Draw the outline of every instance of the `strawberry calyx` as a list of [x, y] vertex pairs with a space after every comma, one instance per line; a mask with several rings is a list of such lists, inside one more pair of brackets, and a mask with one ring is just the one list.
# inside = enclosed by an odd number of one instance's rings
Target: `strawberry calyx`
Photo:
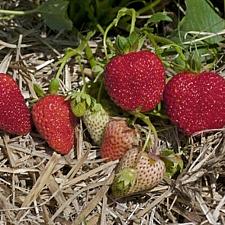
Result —
[[165, 149], [160, 152], [160, 159], [165, 163], [166, 171], [165, 173], [166, 177], [171, 178], [176, 174], [182, 172], [184, 165], [182, 158], [181, 159], [182, 153], [175, 153], [174, 150], [170, 149]]
[[118, 35], [115, 42], [116, 53], [119, 54], [124, 54], [135, 51], [139, 51], [140, 50], [142, 46], [144, 41], [144, 37], [140, 35], [140, 34], [136, 32], [132, 32], [128, 37], [125, 37]]
[[85, 113], [88, 107], [92, 106], [91, 105], [92, 100], [90, 95], [87, 94], [82, 92], [75, 92], [70, 96], [71, 102], [71, 109], [73, 113], [76, 117], [82, 117]]
[[[136, 110], [135, 112], [130, 112], [134, 117], [139, 119], [141, 120], [148, 126], [149, 132], [146, 139], [144, 144], [142, 148], [142, 151], [146, 151], [145, 150], [149, 144], [149, 142], [151, 143], [151, 147], [152, 147], [150, 152], [156, 154], [157, 154], [158, 138], [157, 132], [149, 117], [149, 116], [146, 115]], [[151, 138], [151, 132], [153, 135], [153, 140], [149, 139]]]
[[41, 86], [39, 84], [35, 83], [33, 84], [33, 88], [38, 98], [43, 97], [45, 96], [45, 92]]
[[71, 109], [73, 113], [76, 117], [80, 117], [84, 116], [85, 112], [88, 110], [90, 110], [92, 112], [97, 112], [101, 110], [103, 108], [101, 104], [99, 103], [97, 103], [96, 99], [91, 96], [90, 95], [83, 92], [75, 92], [77, 93], [73, 93], [70, 97], [71, 101]]
[[57, 78], [53, 78], [50, 82], [49, 89], [49, 93], [52, 94], [57, 94], [57, 93], [59, 89], [59, 79]]
[[113, 196], [118, 196], [122, 194], [123, 193], [127, 193], [129, 190], [135, 183], [137, 176], [137, 172], [135, 169], [131, 168], [125, 168], [119, 171], [119, 172], [115, 177], [112, 185], [111, 188]]
[[[53, 78], [50, 82], [48, 90], [48, 94], [53, 95], [57, 94], [57, 93], [59, 89], [59, 79], [57, 78]], [[46, 93], [42, 87], [40, 87], [42, 86], [36, 83], [34, 83], [33, 86], [33, 88], [38, 98], [44, 97], [46, 94]]]

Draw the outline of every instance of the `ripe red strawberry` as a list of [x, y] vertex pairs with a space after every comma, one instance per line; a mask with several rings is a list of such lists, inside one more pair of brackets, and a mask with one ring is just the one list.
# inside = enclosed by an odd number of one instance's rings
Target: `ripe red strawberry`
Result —
[[171, 79], [168, 83], [165, 88], [164, 95], [164, 100], [166, 107], [166, 111], [172, 122], [176, 124], [188, 135], [190, 135], [196, 132], [201, 131], [208, 129], [213, 129], [222, 128], [225, 124], [225, 79], [219, 75], [215, 73], [211, 72], [193, 73], [189, 72], [184, 72], [178, 74]]
[[30, 112], [28, 108], [25, 103], [25, 101], [17, 84], [13, 79], [12, 77], [6, 74], [2, 73], [0, 73], [0, 129], [6, 132], [13, 134], [20, 135], [24, 135], [30, 132], [31, 128], [31, 117]]
[[32, 115], [34, 123], [38, 131], [47, 142], [51, 148], [52, 148], [57, 152], [63, 154], [67, 154], [72, 148], [74, 144], [74, 130], [76, 123], [75, 118], [72, 113], [70, 107], [70, 102], [66, 101], [64, 96], [56, 95], [47, 95], [39, 100], [32, 108]]
[[154, 109], [157, 104], [159, 103], [162, 98], [163, 91], [165, 84], [165, 71], [163, 65], [161, 61], [153, 52], [141, 50], [143, 51], [132, 52], [114, 57], [111, 61], [107, 64], [105, 72], [105, 85], [108, 93], [114, 102], [118, 105], [123, 109], [129, 111], [133, 111], [138, 109], [142, 112], [145, 112]]
[[128, 127], [128, 126], [125, 120], [119, 118], [115, 118], [108, 122], [103, 136], [102, 143], [100, 151], [102, 159], [103, 158], [105, 158], [110, 161], [110, 160], [114, 160], [119, 159], [125, 154], [125, 152], [134, 147], [138, 145], [138, 132], [133, 128]]
[[164, 162], [157, 156], [152, 154], [149, 154], [145, 152], [140, 152], [138, 148], [133, 148], [126, 152], [120, 161], [118, 165], [115, 177], [111, 188], [113, 196], [118, 197], [123, 197], [135, 194], [139, 192], [147, 191], [160, 183], [164, 176], [166, 169]]

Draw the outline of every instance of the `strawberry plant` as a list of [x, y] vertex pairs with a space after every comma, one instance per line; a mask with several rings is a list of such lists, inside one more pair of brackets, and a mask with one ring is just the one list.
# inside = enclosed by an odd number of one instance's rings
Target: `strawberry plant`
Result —
[[[166, 1], [158, 0], [151, 1], [147, 0], [122, 1], [108, 0], [54, 0], [36, 1], [31, 5], [21, 0], [0, 2], [1, 49], [0, 76], [0, 148], [0, 211], [1, 221], [12, 224], [66, 224], [222, 224], [224, 220], [224, 165], [225, 89], [224, 68], [224, 2], [205, 0]], [[48, 152], [49, 148], [55, 152]]]

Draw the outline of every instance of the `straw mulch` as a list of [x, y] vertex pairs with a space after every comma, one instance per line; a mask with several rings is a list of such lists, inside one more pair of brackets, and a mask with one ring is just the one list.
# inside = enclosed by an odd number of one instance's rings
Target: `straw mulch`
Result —
[[[185, 165], [184, 171], [173, 179], [166, 178], [156, 187], [146, 193], [124, 199], [113, 199], [108, 191], [113, 178], [117, 161], [106, 162], [99, 158], [99, 148], [92, 145], [81, 120], [76, 130], [77, 145], [69, 155], [63, 156], [53, 152], [35, 130], [26, 136], [16, 136], [0, 133], [0, 225], [11, 224], [19, 225], [38, 224], [73, 225], [84, 224], [90, 225], [149, 224], [225, 224], [225, 184], [224, 180], [225, 174], [225, 153], [224, 130], [218, 130], [186, 139], [182, 138], [175, 128], [171, 128], [166, 132], [159, 133], [162, 146], [172, 147], [178, 152], [182, 152]], [[1, 71], [10, 73], [18, 82], [28, 104], [32, 106], [32, 100], [36, 98], [32, 85], [34, 82], [38, 82], [46, 89], [49, 81], [55, 74], [58, 67], [57, 62], [62, 55], [66, 47], [73, 47], [77, 44], [74, 39], [63, 34], [54, 34], [45, 32], [46, 27], [42, 23], [37, 26], [36, 19], [19, 18], [11, 21], [2, 21], [0, 33], [0, 49]], [[69, 90], [74, 89], [81, 84], [79, 66], [72, 59], [64, 68], [61, 83], [61, 93], [66, 94]], [[94, 52], [98, 43], [92, 40], [90, 44]], [[86, 63], [85, 73], [91, 77], [91, 71]]]

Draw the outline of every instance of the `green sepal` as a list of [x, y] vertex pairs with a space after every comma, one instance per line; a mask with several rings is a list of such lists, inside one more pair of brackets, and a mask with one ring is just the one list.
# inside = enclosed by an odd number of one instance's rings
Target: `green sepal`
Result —
[[57, 93], [59, 89], [59, 80], [57, 78], [53, 78], [50, 83], [49, 88], [49, 93], [52, 94], [57, 94]]
[[111, 188], [113, 196], [125, 196], [129, 191], [132, 186], [134, 186], [135, 182], [136, 182], [137, 174], [136, 170], [132, 168], [124, 168], [117, 174], [116, 174], [113, 182]]
[[128, 37], [124, 37], [119, 35], [117, 36], [115, 44], [116, 50], [118, 54], [125, 54], [129, 52], [136, 51], [140, 50], [143, 45], [144, 41], [144, 36], [136, 32], [132, 32]]
[[129, 44], [128, 38], [126, 38], [122, 36], [118, 35], [116, 39], [116, 49], [119, 55], [120, 54], [128, 53], [130, 49], [130, 42]]
[[136, 51], [140, 50], [143, 45], [144, 41], [144, 37], [140, 35], [140, 34], [136, 32], [133, 32], [129, 35], [128, 40], [130, 47], [129, 51]]
[[85, 102], [81, 102], [77, 103], [75, 99], [71, 101], [71, 109], [73, 113], [76, 117], [81, 117], [85, 114], [86, 110], [86, 104]]
[[84, 116], [85, 112], [88, 110], [95, 112], [102, 110], [102, 107], [100, 103], [97, 103], [95, 99], [88, 94], [81, 92], [75, 92], [77, 93], [73, 93], [70, 97], [71, 101], [71, 109], [75, 116], [80, 117]]
[[91, 110], [91, 111], [95, 112], [99, 112], [99, 111], [103, 110], [103, 108], [101, 104], [99, 103], [94, 102], [92, 107]]
[[201, 57], [201, 56], [198, 50], [197, 49], [193, 51], [190, 55], [188, 59], [188, 63], [190, 67], [190, 70], [194, 72], [200, 72], [202, 68]]
[[171, 178], [176, 174], [182, 172], [184, 166], [183, 161], [181, 157], [181, 153], [173, 153], [175, 152], [171, 149], [165, 149], [160, 153], [160, 157], [164, 162], [166, 167], [166, 171], [165, 175], [170, 178]]
[[33, 88], [35, 92], [38, 97], [44, 97], [45, 95], [45, 93], [42, 87], [36, 83], [34, 83], [33, 86]]

